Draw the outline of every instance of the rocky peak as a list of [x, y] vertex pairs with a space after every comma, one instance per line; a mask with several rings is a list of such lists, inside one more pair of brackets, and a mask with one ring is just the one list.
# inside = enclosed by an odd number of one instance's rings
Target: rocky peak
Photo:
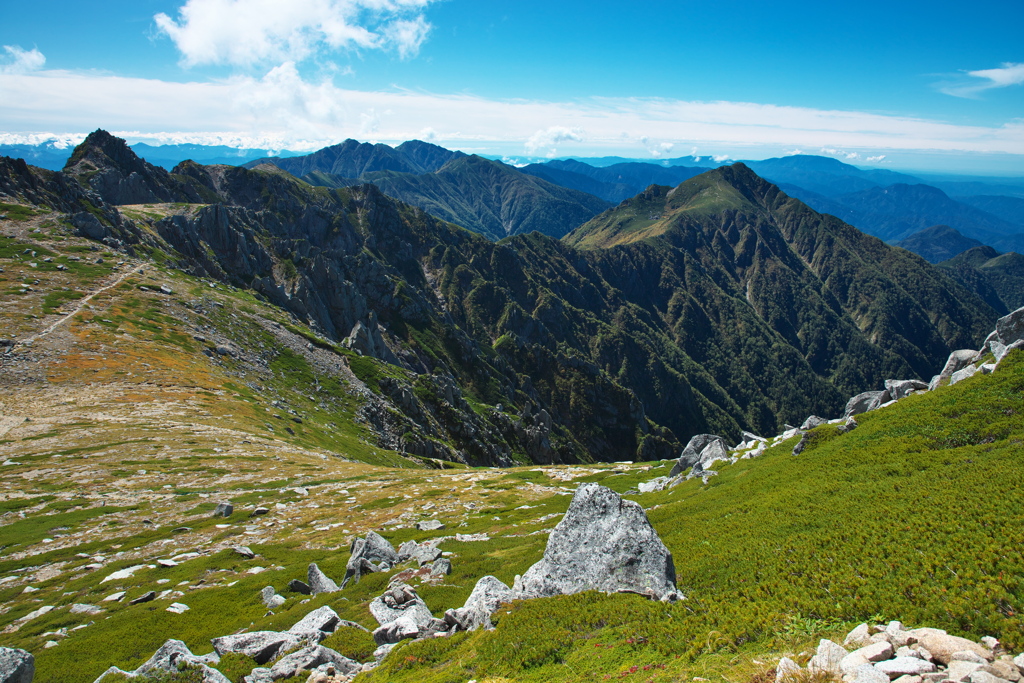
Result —
[[101, 128], [92, 133], [75, 149], [64, 168], [64, 172], [79, 182], [83, 187], [95, 191], [107, 202], [118, 205], [158, 202], [195, 202], [201, 200], [199, 194], [161, 168], [150, 164], [136, 155], [123, 139], [114, 136]]

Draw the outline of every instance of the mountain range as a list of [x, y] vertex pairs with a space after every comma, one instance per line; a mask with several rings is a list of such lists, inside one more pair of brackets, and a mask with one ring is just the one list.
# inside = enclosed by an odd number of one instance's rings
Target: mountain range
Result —
[[[382, 442], [399, 444], [403, 434], [426, 433], [436, 452], [477, 462], [607, 460], [628, 456], [646, 459], [671, 453], [695, 433], [712, 432], [737, 436], [744, 429], [767, 432], [814, 414], [835, 414], [848, 396], [892, 377], [930, 378], [951, 350], [965, 345], [991, 326], [997, 312], [928, 263], [791, 198], [741, 164], [708, 171], [673, 188], [655, 185], [577, 228], [562, 241], [536, 232], [494, 242], [386, 196], [372, 184], [335, 188], [314, 186], [266, 163], [251, 169], [184, 162], [169, 173], [138, 158], [123, 142], [99, 130], [76, 149], [63, 173], [48, 174], [5, 160], [4, 193], [67, 208], [80, 231], [136, 251], [158, 252], [182, 269], [243, 287], [298, 316], [336, 344], [368, 329], [376, 357], [407, 373], [381, 390], [401, 420], [380, 426]], [[503, 405], [502, 411], [462, 411], [460, 419], [426, 419], [445, 412], [430, 392], [406, 405], [397, 400], [433, 373], [480, 405]], [[128, 219], [116, 206], [154, 203], [195, 203], [197, 210], [156, 219], [139, 212]], [[456, 164], [492, 164], [476, 157], [459, 157], [437, 170]], [[429, 448], [420, 435], [401, 447], [414, 452]], [[530, 429], [512, 429], [508, 414]], [[461, 423], [477, 425], [464, 434]]]

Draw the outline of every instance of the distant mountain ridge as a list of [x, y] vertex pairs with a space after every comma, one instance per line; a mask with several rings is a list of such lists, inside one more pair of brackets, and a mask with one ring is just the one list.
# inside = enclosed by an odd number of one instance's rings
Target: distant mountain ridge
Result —
[[506, 164], [474, 155], [470, 156], [421, 141], [409, 141], [396, 148], [349, 140], [306, 156], [287, 159], [263, 159], [246, 164], [247, 169], [271, 164], [314, 185], [336, 188], [372, 183], [388, 195], [422, 209], [439, 218], [458, 224], [495, 240], [536, 230], [557, 239], [609, 206], [608, 202], [593, 195], [528, 174]]
[[981, 242], [964, 236], [954, 229], [947, 225], [938, 225], [916, 232], [905, 239], [894, 243], [894, 245], [908, 250], [921, 256], [933, 264], [945, 261], [972, 248], [982, 246]]
[[298, 177], [316, 173], [323, 173], [346, 178], [357, 178], [369, 172], [388, 171], [421, 174], [434, 172], [453, 159], [467, 156], [461, 152], [448, 150], [439, 146], [416, 140], [405, 142], [394, 148], [382, 143], [361, 143], [353, 139], [349, 139], [339, 144], [323, 148], [311, 154], [287, 158], [271, 157], [254, 160], [243, 165], [248, 169], [263, 164], [272, 164]]

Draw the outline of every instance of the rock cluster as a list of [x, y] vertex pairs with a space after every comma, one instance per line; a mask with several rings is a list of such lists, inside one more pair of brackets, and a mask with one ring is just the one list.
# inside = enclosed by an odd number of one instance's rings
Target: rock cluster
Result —
[[[345, 676], [344, 680], [364, 670], [363, 666], [320, 644], [322, 640], [339, 628], [363, 628], [357, 624], [343, 620], [329, 607], [325, 606], [312, 611], [285, 632], [261, 631], [228, 635], [210, 640], [215, 652], [201, 656], [195, 656], [182, 641], [170, 639], [145, 663], [133, 671], [127, 672], [112, 666], [97, 678], [95, 683], [99, 683], [109, 676], [119, 675], [145, 679], [176, 672], [184, 665], [202, 670], [203, 683], [230, 683], [229, 679], [215, 668], [222, 656], [228, 653], [240, 653], [252, 658], [260, 665], [252, 670], [245, 678], [246, 683], [269, 683], [294, 676], [303, 671]], [[11, 683], [31, 683], [31, 672], [26, 679], [10, 678]], [[0, 647], [0, 672], [3, 672], [3, 651]], [[0, 677], [0, 681], [7, 683], [9, 679]]]
[[[815, 654], [808, 663], [807, 670], [813, 674], [823, 674], [848, 683], [947, 683], [1016, 683], [1024, 679], [1024, 655], [1013, 656], [1005, 652], [996, 639], [987, 636], [978, 642], [948, 634], [945, 630], [930, 628], [905, 629], [902, 623], [893, 621], [884, 626], [860, 624], [847, 635], [842, 645], [828, 640], [821, 640]], [[802, 671], [796, 661], [783, 657], [776, 668], [777, 683], [798, 678]]]

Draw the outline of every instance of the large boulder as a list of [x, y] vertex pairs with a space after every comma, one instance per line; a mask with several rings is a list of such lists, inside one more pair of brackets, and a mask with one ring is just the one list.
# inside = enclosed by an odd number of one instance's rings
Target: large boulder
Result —
[[882, 404], [890, 401], [890, 395], [888, 391], [885, 390], [881, 391], [872, 391], [864, 392], [853, 397], [848, 401], [844, 411], [844, 419], [876, 409]]
[[970, 349], [962, 349], [952, 352], [948, 358], [946, 363], [940, 373], [934, 377], [929, 385], [929, 389], [934, 389], [938, 387], [947, 384], [950, 377], [956, 372], [971, 364], [978, 352]]
[[985, 647], [971, 640], [951, 635], [939, 629], [921, 628], [909, 632], [918, 638], [918, 644], [929, 652], [934, 660], [947, 665], [951, 660], [954, 653], [965, 651], [971, 651], [988, 660], [992, 660], [992, 653]]
[[5, 647], [0, 647], [0, 683], [32, 683], [35, 670], [33, 655], [25, 650]]
[[329, 633], [333, 633], [336, 629], [341, 621], [339, 615], [331, 608], [325, 605], [310, 612], [290, 628], [288, 632], [298, 634], [322, 632]]
[[719, 440], [727, 451], [727, 445], [722, 437], [711, 434], [699, 434], [692, 437], [687, 444], [673, 468], [670, 472], [669, 477], [674, 477], [687, 469], [692, 467], [699, 461], [704, 450], [712, 443]]
[[849, 654], [846, 649], [830, 640], [821, 639], [815, 655], [811, 659], [808, 664], [808, 669], [813, 672], [820, 672], [838, 676], [842, 674], [841, 663], [845, 657]]
[[887, 379], [885, 382], [885, 389], [889, 392], [891, 399], [898, 400], [903, 398], [915, 391], [923, 391], [928, 389], [928, 384], [919, 380], [912, 379], [908, 380], [901, 380]]
[[612, 490], [595, 483], [580, 484], [573, 497], [569, 509], [550, 535], [543, 558], [529, 569], [516, 584], [515, 589], [524, 597], [537, 597], [576, 593], [587, 590], [598, 590], [610, 592], [634, 592], [665, 600], [676, 600], [679, 596], [675, 587], [675, 569], [672, 556], [651, 525], [639, 503], [624, 500]]
[[996, 323], [996, 331], [1002, 344], [1007, 346], [1020, 339], [1024, 339], [1024, 306], [999, 319]]
[[416, 560], [421, 567], [432, 562], [441, 557], [442, 551], [438, 548], [428, 543], [420, 544], [413, 540], [408, 540], [399, 547], [397, 554], [399, 563], [411, 559]]

